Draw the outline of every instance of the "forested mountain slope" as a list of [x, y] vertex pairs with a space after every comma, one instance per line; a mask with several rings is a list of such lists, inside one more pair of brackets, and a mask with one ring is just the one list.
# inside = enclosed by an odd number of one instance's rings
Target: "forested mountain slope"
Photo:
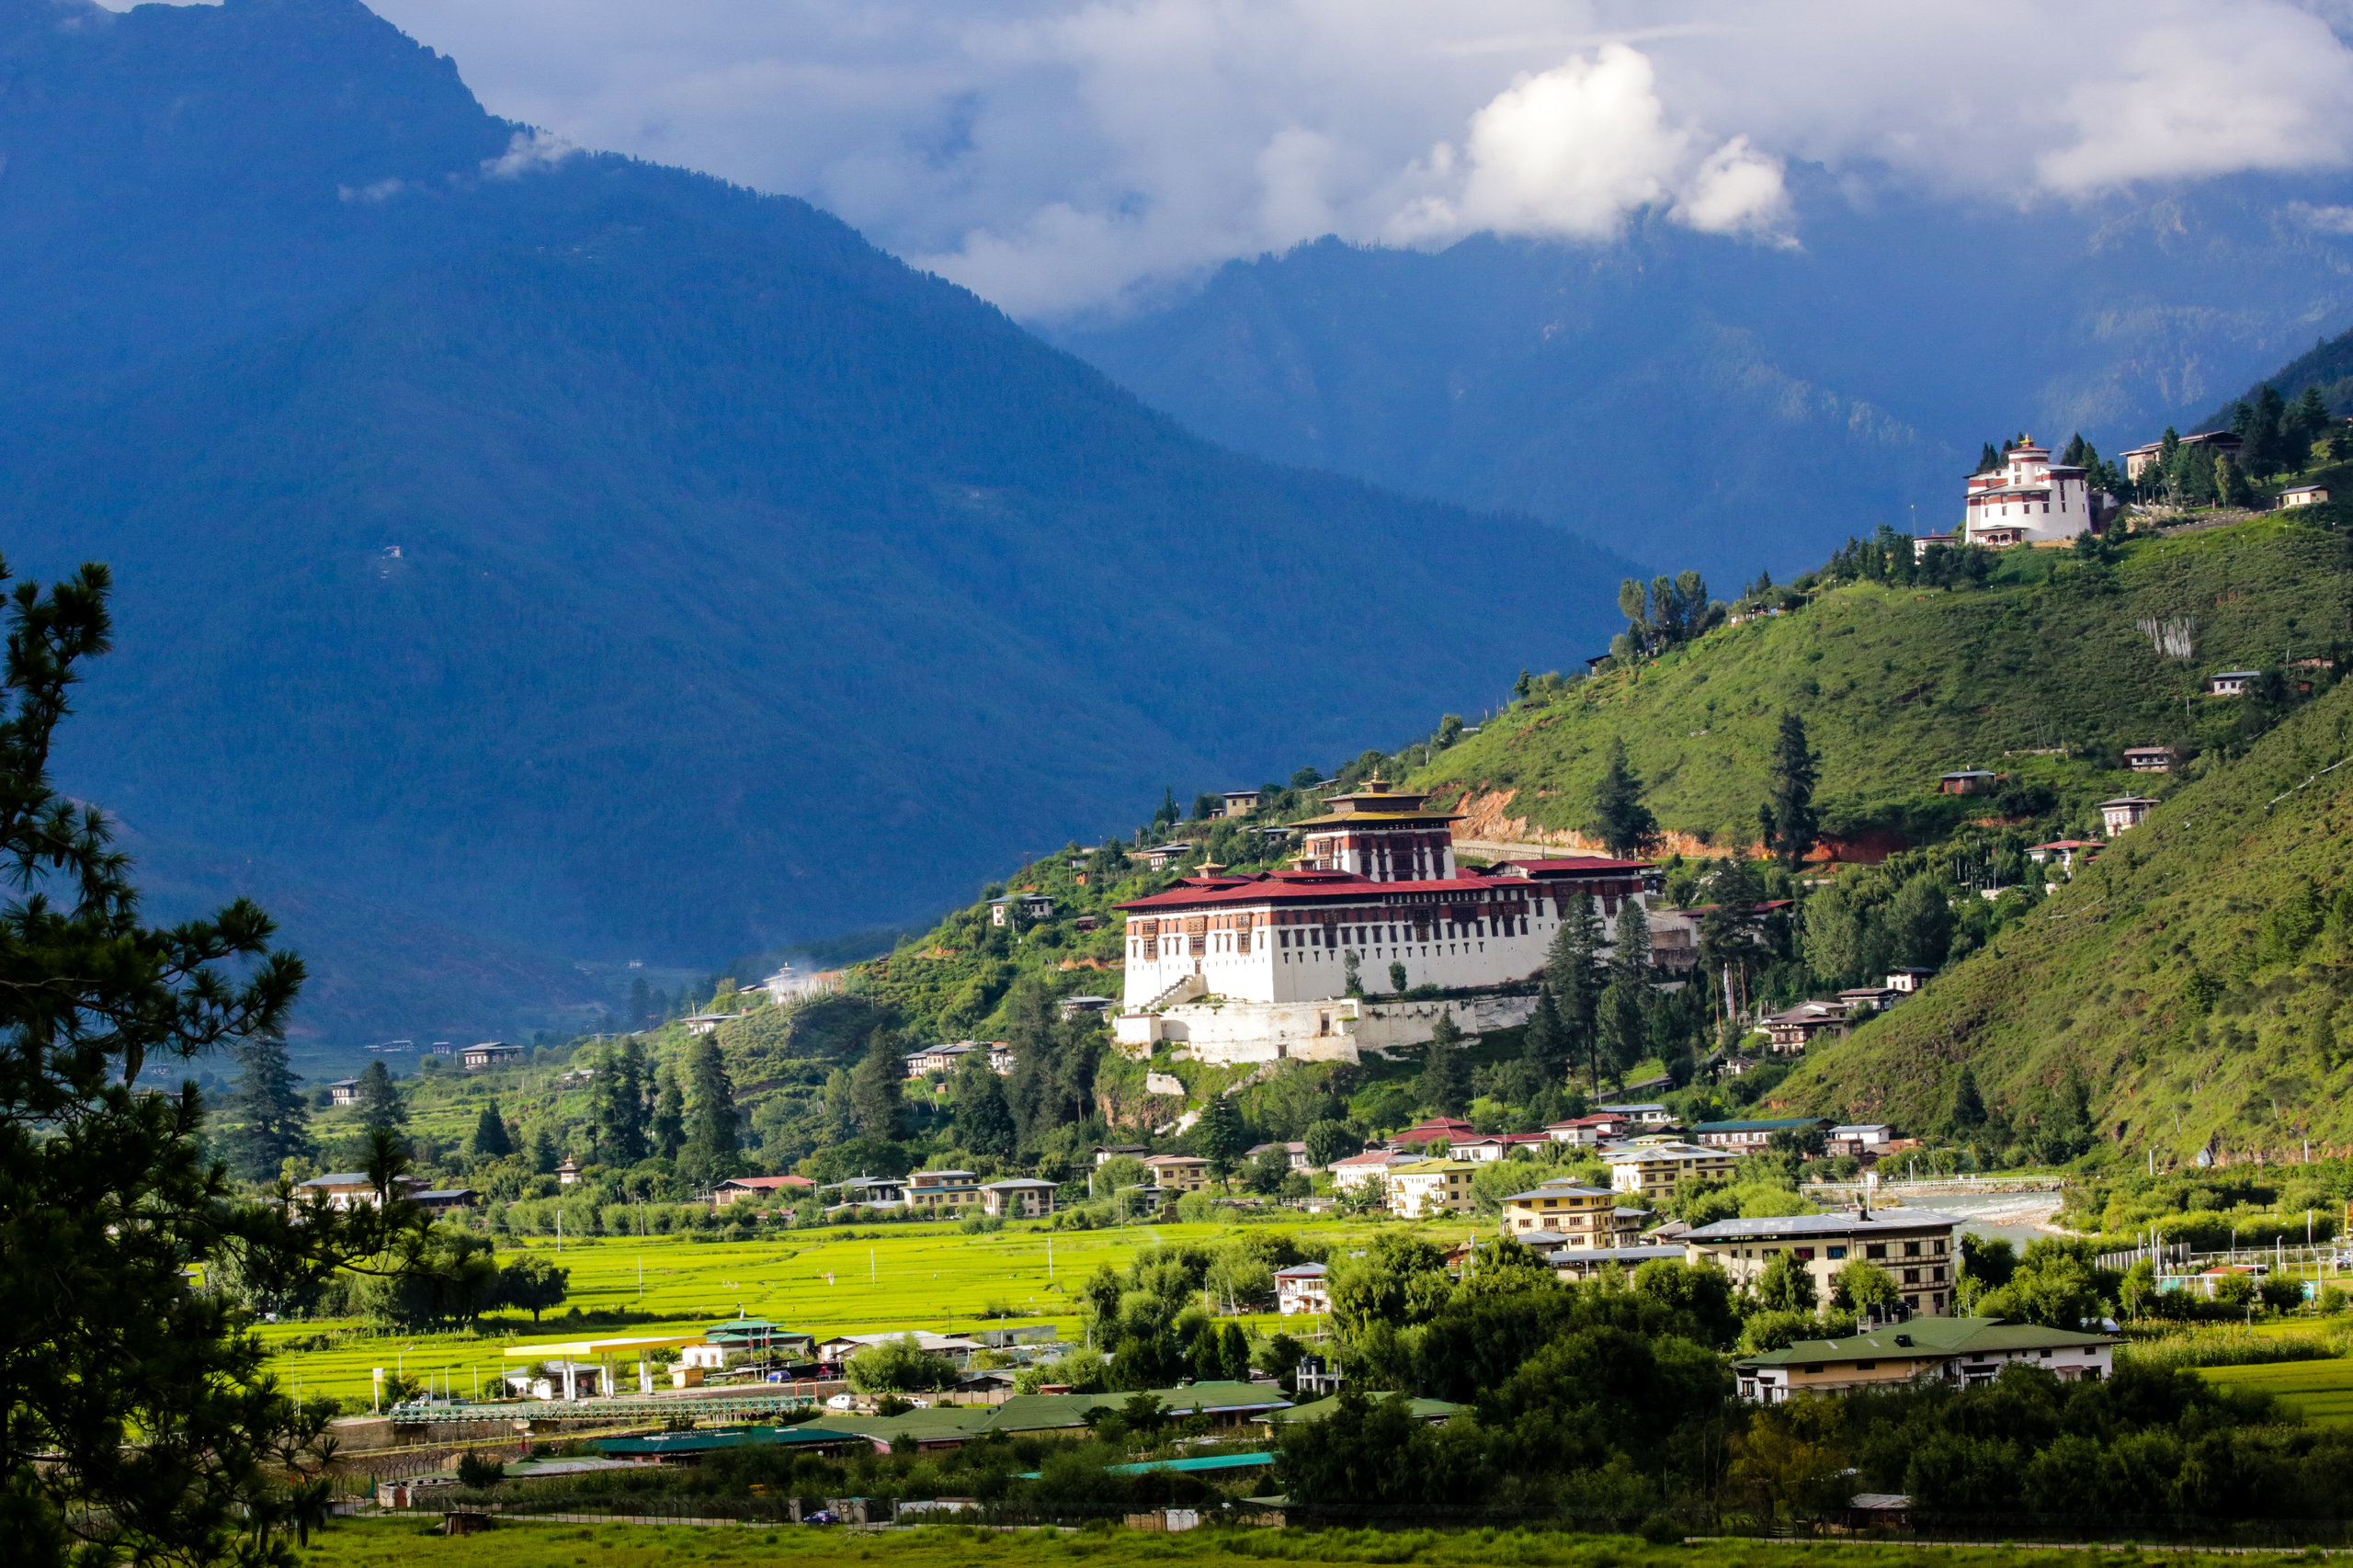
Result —
[[[1942, 587], [1848, 579], [1788, 597], [1799, 608], [1707, 631], [1649, 660], [1521, 700], [1415, 776], [1472, 816], [1464, 831], [1483, 838], [1571, 840], [1594, 822], [1594, 797], [1611, 744], [1621, 740], [1675, 847], [1753, 844], [1777, 728], [1785, 711], [1802, 716], [1820, 766], [1816, 800], [1831, 835], [1886, 845], [1933, 838], [1989, 805], [1935, 795], [1938, 774], [1969, 767], [2001, 771], [2054, 792], [2077, 830], [2097, 826], [2089, 806], [2132, 782], [2119, 767], [2123, 745], [2174, 743], [2187, 754], [2235, 744], [2248, 710], [2194, 697], [2211, 671], [2323, 651], [2344, 639], [2353, 570], [2342, 535], [2269, 518], [2125, 543], [2115, 562], [2086, 562], [2064, 551], [2016, 551], [2001, 556], [1983, 586]], [[2192, 621], [2193, 657], [2166, 655], [2141, 623]]]
[[[822, 212], [674, 170], [540, 146], [482, 111], [444, 61], [346, 0], [258, 0], [129, 11], [1, 0], [0, 342], [23, 371], [0, 396], [0, 544], [17, 571], [47, 577], [91, 557], [116, 568], [119, 648], [81, 691], [60, 781], [206, 859], [262, 858], [359, 902], [574, 958], [688, 962], [926, 913], [1041, 846], [1137, 820], [1173, 778], [1259, 779], [1282, 760], [1461, 706], [1525, 658], [1561, 659], [1605, 632], [1616, 560], [1553, 528], [1417, 501], [1217, 450], [961, 290], [903, 267]], [[415, 1018], [398, 983], [378, 985], [381, 1033], [455, 1032], [463, 1020]], [[372, 959], [297, 919], [286, 935], [325, 971]]]
[[2300, 1158], [2303, 1139], [2342, 1153], [2353, 1135], [2353, 690], [2340, 685], [2266, 735], [2246, 754], [2187, 784], [2028, 917], [1881, 1018], [1817, 1052], [1778, 1091], [1780, 1101], [1930, 1129], [1949, 1123], [1961, 1068], [1970, 1067], [1990, 1112], [2020, 1126], [2065, 1112], [2072, 1074], [2086, 1086], [2097, 1142], [2133, 1157], [2185, 1164], [2211, 1141], [2223, 1154]]

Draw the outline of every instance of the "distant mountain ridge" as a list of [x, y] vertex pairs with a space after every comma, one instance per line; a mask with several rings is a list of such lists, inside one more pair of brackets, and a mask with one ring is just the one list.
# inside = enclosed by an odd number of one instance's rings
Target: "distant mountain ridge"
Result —
[[2068, 206], [2004, 209], [1884, 192], [1861, 197], [1816, 168], [1790, 170], [1800, 244], [1785, 250], [1706, 235], [1645, 214], [1619, 243], [1597, 248], [1472, 237], [1435, 255], [1322, 242], [1221, 268], [1199, 292], [1125, 320], [1057, 325], [1049, 334], [1206, 436], [1270, 459], [1324, 466], [1412, 493], [1554, 519], [1666, 571], [1696, 566], [1721, 582], [1803, 571], [1846, 538], [1884, 524], [1920, 533], [1950, 527], [1980, 442], [2027, 429], [2056, 445], [2079, 429], [2107, 453], [2138, 443], [2353, 320], [2353, 238], [2313, 226], [2310, 212], [2353, 199], [2353, 177], [2238, 176], [2183, 190]]
[[[57, 766], [61, 782], [210, 866], [256, 860], [387, 917], [546, 954], [691, 962], [929, 914], [1031, 851], [1140, 820], [1177, 778], [1258, 779], [1468, 707], [1527, 657], [1558, 664], [1606, 635], [1621, 561], [1552, 527], [1425, 502], [1214, 449], [962, 290], [909, 270], [807, 205], [620, 158], [553, 153], [480, 110], [446, 62], [346, 0], [255, 0], [131, 11], [0, 0], [0, 347], [30, 369], [0, 402], [0, 545], [18, 574], [49, 577], [88, 557], [116, 567], [119, 650], [93, 672]], [[421, 1022], [398, 973], [341, 917], [287, 930], [328, 972], [381, 978], [376, 1012], [339, 1012], [336, 1028], [458, 1031], [439, 1001]], [[510, 994], [483, 1003], [480, 1028], [519, 1016]]]

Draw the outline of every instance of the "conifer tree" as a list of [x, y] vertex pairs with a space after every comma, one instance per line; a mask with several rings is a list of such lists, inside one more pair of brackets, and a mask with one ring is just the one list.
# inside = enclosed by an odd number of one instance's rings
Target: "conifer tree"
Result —
[[1237, 1107], [1226, 1096], [1211, 1093], [1192, 1132], [1195, 1147], [1208, 1163], [1210, 1174], [1222, 1181], [1229, 1177], [1248, 1143], [1248, 1135]]
[[1794, 869], [1818, 841], [1818, 819], [1812, 801], [1817, 776], [1815, 762], [1802, 719], [1793, 710], [1783, 714], [1770, 769], [1770, 797], [1766, 823], [1766, 846], [1779, 857], [1785, 867]]
[[1441, 1116], [1458, 1117], [1469, 1102], [1469, 1070], [1460, 1045], [1463, 1035], [1449, 1013], [1441, 1016], [1434, 1028], [1420, 1082], [1420, 1093], [1424, 1102]]
[[2310, 464], [2314, 445], [2331, 430], [2334, 422], [2318, 384], [2308, 384], [2290, 412], [2289, 424], [2296, 436], [2288, 454], [2287, 466], [2301, 469]]
[[645, 1061], [642, 1044], [632, 1037], [619, 1053], [608, 1053], [597, 1078], [596, 1099], [596, 1136], [602, 1159], [611, 1164], [631, 1166], [645, 1157], [647, 1110], [644, 1093]]
[[860, 1137], [894, 1142], [900, 1136], [904, 1109], [904, 1058], [898, 1035], [889, 1029], [876, 1029], [870, 1035], [867, 1050], [851, 1077], [851, 1096], [858, 1132]]
[[1607, 983], [1605, 926], [1597, 904], [1590, 894], [1580, 890], [1564, 901], [1560, 927], [1549, 948], [1546, 965], [1546, 983], [1557, 1005], [1564, 1056], [1572, 1062], [1581, 1058], [1586, 1062], [1589, 1079], [1597, 1092], [1599, 1070], [1597, 1012], [1600, 994]]
[[369, 1132], [400, 1131], [406, 1127], [407, 1114], [401, 1091], [382, 1060], [372, 1062], [357, 1081], [355, 1103], [360, 1126]]
[[1535, 1008], [1522, 1040], [1522, 1057], [1538, 1070], [1546, 1087], [1556, 1087], [1563, 1081], [1573, 1059], [1572, 1043], [1567, 1028], [1555, 1003], [1551, 983], [1540, 985]]
[[562, 1163], [563, 1155], [550, 1130], [542, 1125], [533, 1135], [530, 1145], [530, 1162], [534, 1174], [541, 1176], [554, 1176]]
[[507, 1157], [515, 1152], [512, 1141], [494, 1097], [483, 1108], [472, 1139], [471, 1153], [478, 1159], [494, 1159]]
[[[384, 1277], [410, 1273], [423, 1237], [423, 1215], [402, 1194], [406, 1154], [391, 1137], [369, 1139], [364, 1166], [378, 1200], [342, 1210], [279, 1190], [260, 1203], [240, 1200], [202, 1147], [207, 1108], [192, 1083], [150, 1093], [137, 1086], [151, 1064], [176, 1068], [280, 1034], [305, 975], [299, 958], [273, 947], [274, 923], [246, 899], [165, 928], [141, 925], [139, 893], [104, 814], [60, 796], [47, 773], [82, 665], [110, 645], [107, 569], [87, 566], [45, 593], [28, 583], [15, 591], [0, 681], [0, 863], [20, 895], [0, 919], [0, 1265], [8, 1350], [0, 1362], [0, 1555], [14, 1568], [92, 1564], [289, 1562], [298, 1513], [322, 1497], [324, 1415], [300, 1410], [267, 1366], [236, 1293], [290, 1299], [313, 1290], [347, 1263]], [[279, 1067], [257, 1056], [262, 1101], [280, 1102]]]
[[633, 978], [629, 995], [627, 1026], [631, 1030], [642, 1029], [656, 1019], [652, 993], [644, 977], [640, 975]]
[[714, 1035], [699, 1036], [688, 1056], [688, 1076], [692, 1090], [686, 1143], [679, 1160], [682, 1172], [697, 1182], [716, 1181], [734, 1173], [740, 1158], [740, 1136], [732, 1081]]
[[233, 1053], [242, 1071], [222, 1108], [229, 1126], [220, 1143], [233, 1175], [247, 1182], [267, 1182], [278, 1177], [287, 1158], [306, 1156], [313, 1152], [306, 1108], [297, 1086], [302, 1080], [291, 1072], [284, 1040], [275, 1036], [256, 1035], [240, 1043]]
[[976, 1154], [1007, 1157], [1015, 1153], [1017, 1142], [1017, 1130], [1001, 1076], [975, 1055], [960, 1063], [956, 1078], [954, 1121], [960, 1145]]
[[1622, 738], [1613, 738], [1604, 775], [1596, 795], [1597, 831], [1612, 855], [1623, 858], [1642, 854], [1656, 842], [1660, 832], [1655, 817], [1643, 801], [1642, 780], [1630, 763]]
[[1987, 1119], [1986, 1110], [1972, 1066], [1964, 1062], [1957, 1078], [1948, 1121], [1955, 1131], [1964, 1132], [1983, 1126]]
[[652, 1153], [665, 1159], [676, 1159], [684, 1142], [686, 1115], [684, 1099], [676, 1073], [666, 1062], [657, 1071], [654, 1104], [649, 1122], [649, 1142]]

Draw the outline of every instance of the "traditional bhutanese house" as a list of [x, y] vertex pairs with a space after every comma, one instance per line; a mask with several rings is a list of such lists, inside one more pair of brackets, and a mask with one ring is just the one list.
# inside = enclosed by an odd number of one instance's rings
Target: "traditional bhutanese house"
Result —
[[1961, 1221], [1952, 1216], [1925, 1210], [1899, 1209], [1872, 1213], [1855, 1212], [1721, 1221], [1691, 1231], [1684, 1238], [1690, 1264], [1715, 1263], [1738, 1284], [1753, 1281], [1784, 1254], [1813, 1274], [1819, 1297], [1828, 1299], [1833, 1277], [1850, 1261], [1866, 1261], [1885, 1271], [1895, 1280], [1906, 1312], [1941, 1316], [1947, 1309], [1959, 1262], [1955, 1238]]
[[1051, 1213], [1055, 1208], [1056, 1183], [1040, 1178], [1015, 1177], [984, 1184], [979, 1187], [983, 1215], [995, 1218], [1033, 1218]]
[[1437, 1158], [1392, 1166], [1384, 1175], [1386, 1208], [1392, 1216], [1409, 1219], [1429, 1218], [1437, 1214], [1467, 1210], [1471, 1204], [1471, 1174], [1461, 1162]]
[[494, 1041], [481, 1043], [466, 1048], [460, 1055], [462, 1069], [470, 1072], [512, 1064], [519, 1062], [523, 1055], [522, 1047]]
[[710, 1193], [713, 1208], [723, 1208], [745, 1199], [771, 1202], [788, 1202], [796, 1198], [814, 1191], [815, 1184], [811, 1178], [795, 1175], [733, 1176], [715, 1184]]
[[2206, 679], [2204, 688], [2207, 694], [2221, 696], [2243, 696], [2250, 685], [2260, 677], [2261, 671], [2240, 669], [2216, 673]]
[[[2242, 437], [2228, 431], [2218, 430], [2194, 433], [2177, 437], [2179, 446], [2200, 449], [2207, 466], [2211, 469], [2214, 455], [2231, 455], [2235, 457], [2242, 448]], [[2163, 442], [2152, 442], [2121, 453], [2127, 478], [2137, 482], [2160, 461], [2163, 452]]]
[[909, 1209], [927, 1212], [952, 1211], [981, 1203], [977, 1174], [966, 1170], [942, 1169], [914, 1173], [907, 1177], [902, 1199]]
[[1328, 1168], [1336, 1187], [1345, 1192], [1368, 1184], [1377, 1185], [1383, 1181], [1387, 1171], [1393, 1165], [1411, 1162], [1415, 1157], [1393, 1151], [1375, 1150], [1334, 1161]]
[[1652, 1202], [1665, 1200], [1685, 1183], [1697, 1180], [1728, 1180], [1742, 1155], [1727, 1149], [1676, 1142], [1614, 1150], [1600, 1156], [1610, 1168], [1613, 1190], [1620, 1194], [1631, 1194]]
[[2178, 759], [2175, 748], [2165, 745], [2125, 747], [2122, 755], [2128, 767], [2136, 772], [2168, 773]]
[[359, 1081], [354, 1078], [333, 1082], [326, 1085], [332, 1106], [341, 1107], [356, 1104], [358, 1100]]
[[1172, 1154], [1152, 1156], [1142, 1161], [1149, 1178], [1161, 1192], [1172, 1196], [1202, 1190], [1210, 1184], [1209, 1161], [1199, 1156]]
[[1844, 1030], [1847, 1011], [1841, 1003], [1811, 1000], [1781, 1012], [1768, 1016], [1765, 1021], [1770, 1050], [1782, 1055], [1802, 1052], [1818, 1033]]
[[1330, 1312], [1329, 1270], [1324, 1263], [1310, 1262], [1277, 1270], [1274, 1275], [1279, 1312], [1281, 1315], [1323, 1314]]
[[2115, 1336], [1983, 1318], [1927, 1316], [1877, 1326], [1838, 1339], [1797, 1341], [1784, 1349], [1742, 1358], [1733, 1363], [1741, 1398], [1756, 1403], [1779, 1403], [1802, 1393], [1842, 1392], [1931, 1378], [1969, 1386], [1990, 1382], [2009, 1364], [2038, 1366], [2065, 1381], [2097, 1381], [2112, 1375]]
[[2283, 509], [2324, 504], [2330, 499], [2329, 492], [2326, 487], [2316, 485], [2301, 485], [2282, 489], [2279, 498], [2279, 506]]
[[2140, 824], [2159, 801], [2150, 798], [2128, 796], [2103, 801], [2099, 804], [2105, 830], [2111, 838]]
[[1552, 1247], [1610, 1247], [1630, 1243], [1639, 1232], [1640, 1213], [1617, 1209], [1614, 1190], [1569, 1182], [1548, 1182], [1504, 1199], [1504, 1232], [1534, 1245], [1533, 1235], [1551, 1237]]
[[1971, 796], [1991, 793], [1998, 785], [2000, 775], [1987, 770], [1972, 769], [1949, 772], [1940, 776], [1938, 786], [1938, 792], [1944, 795]]
[[1886, 973], [1886, 984], [1891, 989], [1909, 994], [1918, 992], [1938, 971], [1932, 968], [1918, 966], [1905, 966], [1892, 969]]
[[2055, 861], [2062, 871], [2071, 876], [2074, 865], [2078, 858], [2088, 859], [2101, 847], [2099, 842], [2063, 838], [2030, 846], [2027, 852], [2029, 859], [2038, 864], [2049, 864]]

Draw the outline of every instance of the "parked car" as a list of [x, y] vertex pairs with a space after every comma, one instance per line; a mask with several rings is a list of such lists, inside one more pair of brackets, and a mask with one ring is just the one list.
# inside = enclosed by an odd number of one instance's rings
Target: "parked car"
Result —
[[835, 1525], [841, 1522], [839, 1517], [831, 1509], [819, 1509], [803, 1516], [801, 1522], [805, 1525]]

